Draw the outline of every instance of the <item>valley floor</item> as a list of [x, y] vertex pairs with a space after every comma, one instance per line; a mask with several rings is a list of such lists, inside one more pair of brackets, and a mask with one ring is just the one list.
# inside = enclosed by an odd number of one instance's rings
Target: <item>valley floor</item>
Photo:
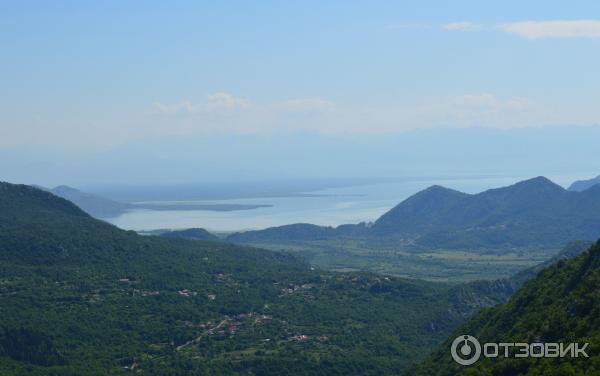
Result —
[[554, 255], [559, 250], [503, 251], [457, 250], [434, 249], [423, 251], [415, 251], [400, 247], [373, 245], [359, 241], [341, 241], [322, 240], [282, 243], [252, 243], [257, 247], [300, 255], [316, 267], [337, 271], [367, 271], [408, 278], [442, 282], [466, 282], [483, 279], [492, 280], [510, 277], [521, 270], [540, 264]]

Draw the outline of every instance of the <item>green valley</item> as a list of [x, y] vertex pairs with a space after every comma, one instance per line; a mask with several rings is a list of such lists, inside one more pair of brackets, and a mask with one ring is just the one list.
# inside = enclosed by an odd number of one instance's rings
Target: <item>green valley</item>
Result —
[[[363, 273], [336, 273], [313, 269], [303, 261], [286, 254], [216, 242], [141, 236], [93, 219], [69, 202], [32, 187], [2, 183], [0, 189], [0, 370], [3, 375], [106, 375], [140, 371], [154, 375], [195, 374], [286, 374], [366, 374], [399, 373], [426, 354], [429, 349], [444, 338], [464, 319], [480, 308], [481, 304], [467, 305], [464, 301], [471, 299], [450, 286]], [[487, 290], [486, 305], [504, 301], [507, 291], [503, 288]]]

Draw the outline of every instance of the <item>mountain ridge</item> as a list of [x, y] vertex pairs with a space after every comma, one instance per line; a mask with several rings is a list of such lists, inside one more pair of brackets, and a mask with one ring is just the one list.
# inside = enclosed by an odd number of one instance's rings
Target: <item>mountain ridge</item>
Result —
[[571, 184], [568, 189], [570, 191], [584, 191], [590, 188], [599, 184], [600, 184], [600, 175], [596, 177], [591, 179], [586, 180], [582, 180], [576, 181]]
[[[383, 239], [414, 248], [475, 249], [551, 248], [558, 249], [567, 242], [578, 239], [594, 239], [600, 236], [600, 188], [592, 188], [582, 192], [568, 191], [544, 177], [536, 177], [505, 187], [491, 189], [475, 194], [464, 193], [437, 185], [414, 194], [385, 213], [372, 224], [344, 225], [344, 233], [335, 228], [303, 224], [298, 224], [232, 234], [226, 239], [236, 242], [274, 241], [285, 239], [289, 232], [294, 240], [329, 239], [340, 239], [351, 237], [370, 239]], [[306, 232], [304, 237], [297, 235], [300, 227]]]
[[189, 228], [191, 229], [177, 230], [167, 231], [160, 234], [160, 236], [165, 237], [178, 238], [182, 238], [198, 240], [206, 240], [219, 241], [220, 238], [206, 230], [202, 228]]

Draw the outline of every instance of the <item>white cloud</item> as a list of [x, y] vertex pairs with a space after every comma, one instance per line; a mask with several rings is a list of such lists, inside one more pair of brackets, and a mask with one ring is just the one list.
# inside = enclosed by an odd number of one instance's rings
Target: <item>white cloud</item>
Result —
[[420, 121], [431, 126], [478, 127], [506, 128], [523, 127], [535, 127], [544, 125], [550, 120], [549, 111], [532, 100], [520, 97], [502, 98], [490, 93], [460, 95], [444, 99], [434, 103], [417, 106]]
[[[183, 112], [194, 116], [184, 116], [164, 118], [163, 131], [180, 134], [200, 132], [227, 131], [242, 133], [263, 132], [273, 130], [307, 129], [327, 133], [373, 133], [406, 131], [416, 129], [485, 127], [496, 128], [539, 127], [547, 124], [564, 122], [564, 119], [556, 114], [554, 109], [530, 99], [516, 96], [503, 97], [487, 92], [469, 93], [436, 99], [426, 102], [400, 103], [380, 105], [366, 103], [353, 105], [337, 104], [322, 98], [306, 98], [268, 103], [257, 103], [243, 112], [238, 111], [226, 112], [226, 116], [221, 116], [222, 112], [197, 112], [195, 105], [185, 102], [163, 108], [163, 112]], [[217, 108], [237, 108], [240, 104], [228, 97], [213, 101]]]
[[498, 26], [499, 29], [509, 33], [515, 34], [521, 37], [533, 40], [547, 38], [600, 38], [600, 20], [557, 20], [553, 21], [526, 21], [506, 23]]
[[212, 95], [199, 104], [187, 101], [171, 104], [155, 104], [155, 110], [136, 113], [116, 113], [110, 117], [99, 115], [92, 117], [78, 118], [71, 122], [49, 113], [40, 113], [35, 117], [26, 118], [18, 111], [7, 112], [11, 121], [0, 122], [0, 134], [9, 136], [0, 138], [0, 148], [12, 145], [72, 144], [77, 147], [98, 148], [107, 147], [143, 136], [163, 137], [202, 134], [242, 134], [294, 130], [309, 130], [324, 133], [393, 133], [417, 129], [485, 127], [491, 128], [539, 127], [551, 124], [572, 124], [577, 125], [596, 124], [600, 115], [599, 108], [578, 101], [556, 102], [545, 102], [541, 99], [529, 99], [514, 95], [504, 96], [489, 92], [474, 92], [445, 97], [432, 97], [426, 100], [412, 100], [377, 103], [369, 101], [346, 103], [335, 103], [323, 98], [308, 98], [269, 102], [252, 102], [227, 94]]
[[282, 103], [283, 108], [287, 110], [293, 111], [316, 112], [332, 110], [335, 106], [333, 102], [326, 100], [318, 98], [306, 98], [304, 99], [299, 99], [289, 100]]
[[446, 24], [442, 27], [446, 30], [453, 31], [459, 31], [470, 32], [477, 31], [482, 29], [482, 25], [471, 22], [465, 21], [461, 22], [455, 22]]
[[[539, 21], [524, 21], [510, 22], [494, 26], [496, 29], [528, 39], [532, 40], [548, 38], [600, 38], [600, 20], [593, 20], [561, 20]], [[457, 31], [472, 32], [487, 29], [484, 25], [466, 21], [461, 22], [454, 22], [443, 25], [444, 29], [450, 31]]]
[[178, 113], [182, 112], [191, 113], [205, 113], [225, 111], [229, 111], [248, 108], [250, 105], [246, 99], [234, 96], [228, 93], [222, 92], [218, 92], [208, 96], [206, 101], [201, 103], [193, 103], [189, 101], [185, 101], [178, 103], [171, 104], [155, 103], [155, 108], [162, 113]]
[[246, 99], [242, 98], [236, 97], [230, 94], [222, 92], [218, 92], [209, 96], [206, 106], [209, 110], [231, 110], [241, 108], [245, 108], [249, 107], [249, 103]]

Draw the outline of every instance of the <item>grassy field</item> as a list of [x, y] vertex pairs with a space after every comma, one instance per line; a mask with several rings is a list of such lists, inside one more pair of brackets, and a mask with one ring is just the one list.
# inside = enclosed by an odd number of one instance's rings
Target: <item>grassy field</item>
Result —
[[496, 279], [508, 277], [521, 270], [543, 262], [559, 250], [531, 251], [509, 251], [502, 253], [465, 250], [447, 250], [441, 249], [422, 251], [413, 251], [401, 246], [397, 247], [386, 245], [374, 245], [358, 241], [307, 241], [282, 244], [270, 243], [260, 243], [252, 245], [273, 250], [295, 253], [302, 256], [312, 264], [319, 267], [339, 271], [350, 271], [365, 270], [403, 277], [445, 282], [463, 282], [482, 279]]

